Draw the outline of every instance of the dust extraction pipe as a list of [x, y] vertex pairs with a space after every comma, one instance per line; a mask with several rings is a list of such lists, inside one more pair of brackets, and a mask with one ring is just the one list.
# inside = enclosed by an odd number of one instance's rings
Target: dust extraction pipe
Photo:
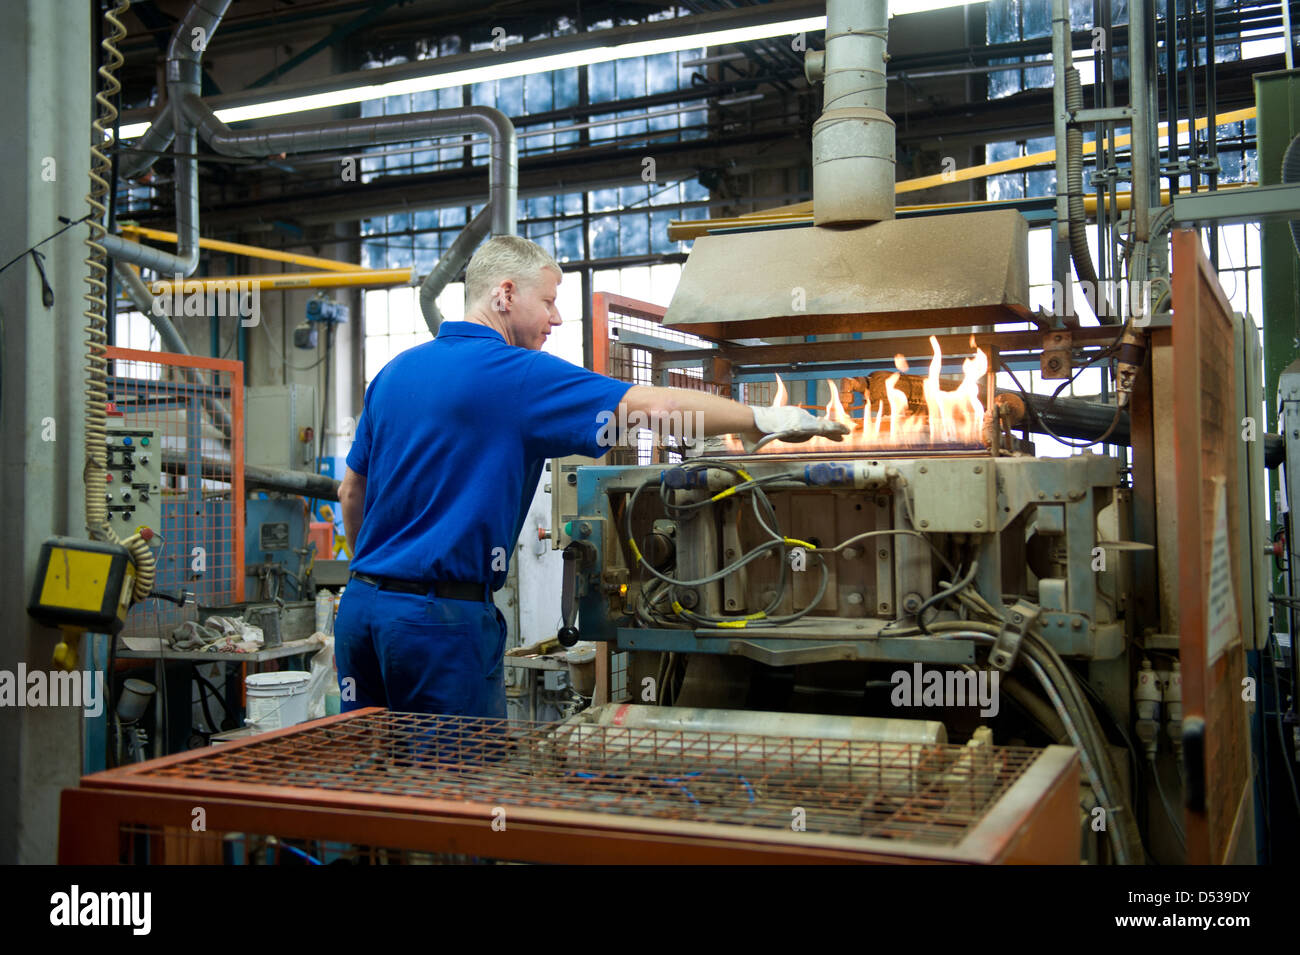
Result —
[[490, 137], [488, 205], [466, 227], [420, 286], [420, 306], [430, 331], [436, 335], [442, 320], [435, 299], [465, 265], [489, 230], [495, 235], [513, 235], [517, 229], [517, 143], [514, 125], [504, 113], [489, 107], [469, 107], [372, 119], [348, 120], [316, 125], [295, 125], [278, 130], [232, 131], [195, 95], [187, 95], [184, 101], [186, 123], [194, 123], [200, 135], [214, 150], [225, 155], [263, 157], [275, 154], [350, 148], [425, 139], [454, 134], [486, 133]]
[[[147, 131], [140, 145], [156, 151], [173, 139], [176, 158], [177, 253], [173, 254], [114, 236], [104, 236], [103, 245], [114, 258], [166, 275], [191, 275], [197, 266], [199, 254], [197, 163], [195, 156], [198, 134], [219, 154], [258, 157], [331, 149], [346, 149], [432, 138], [445, 135], [486, 133], [490, 139], [489, 170], [489, 199], [485, 221], [475, 219], [431, 273], [421, 288], [422, 311], [435, 334], [441, 317], [432, 301], [461, 269], [485, 234], [485, 222], [497, 236], [516, 233], [517, 145], [514, 124], [502, 112], [484, 106], [370, 119], [351, 120], [240, 132], [231, 131], [202, 101], [200, 59], [231, 0], [197, 0], [181, 21], [169, 44], [167, 59], [168, 110]], [[125, 175], [138, 175], [152, 164], [152, 155], [128, 162]]]
[[496, 234], [513, 234], [516, 228], [517, 148], [514, 125], [505, 114], [491, 107], [475, 106], [386, 117], [348, 120], [234, 132], [194, 93], [183, 97], [184, 118], [217, 153], [228, 156], [257, 157], [334, 149], [347, 149], [427, 139], [450, 135], [484, 133], [490, 137], [489, 185], [492, 231]]
[[[115, 235], [106, 236], [100, 241], [108, 253], [118, 261], [129, 262], [164, 275], [191, 275], [197, 267], [199, 258], [199, 210], [197, 180], [197, 140], [194, 129], [185, 123], [181, 112], [184, 96], [201, 92], [201, 58], [206, 47], [229, 7], [231, 0], [196, 0], [178, 25], [168, 45], [166, 67], [169, 112], [174, 133], [175, 173], [174, 192], [176, 212], [177, 252], [173, 254], [124, 239]], [[151, 136], [152, 128], [145, 135], [145, 142], [156, 144], [164, 141], [162, 132]]]
[[430, 332], [436, 337], [443, 318], [436, 302], [437, 297], [466, 265], [477, 247], [489, 231], [491, 204], [480, 211], [457, 237], [445, 255], [440, 258], [421, 285], [419, 295], [420, 308]]
[[895, 218], [895, 125], [885, 112], [886, 96], [885, 60], [888, 32], [888, 0], [828, 0], [827, 9], [826, 46], [824, 55], [809, 57], [808, 72], [813, 79], [820, 75], [824, 82], [824, 111], [814, 124], [812, 137], [814, 221], [817, 226], [863, 224]]

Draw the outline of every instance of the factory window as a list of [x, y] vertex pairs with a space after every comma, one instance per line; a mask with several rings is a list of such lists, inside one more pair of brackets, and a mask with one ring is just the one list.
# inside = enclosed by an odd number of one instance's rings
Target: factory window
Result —
[[[419, 308], [417, 288], [402, 287], [367, 291], [364, 296], [365, 344], [364, 348], [365, 384], [369, 383], [385, 364], [402, 351], [431, 340], [432, 336]], [[583, 359], [581, 320], [581, 276], [575, 272], [566, 272], [558, 289], [557, 306], [564, 323], [554, 331], [542, 349], [581, 366]], [[437, 303], [445, 321], [458, 321], [464, 318], [464, 285], [460, 282], [451, 284], [438, 296]]]
[[112, 344], [116, 347], [138, 350], [153, 351], [160, 350], [160, 335], [147, 315], [139, 311], [122, 309], [120, 305], [115, 317]]
[[[702, 50], [691, 50], [595, 64], [588, 67], [589, 97], [592, 103], [636, 99], [690, 87], [693, 68], [681, 65], [704, 55]], [[593, 142], [640, 138], [648, 142], [703, 138], [706, 134], [707, 115], [703, 99], [673, 105], [667, 104], [593, 115], [590, 137]]]
[[[515, 121], [520, 159], [590, 144], [629, 146], [706, 137], [707, 111], [704, 99], [647, 106], [575, 119], [571, 117], [536, 121], [530, 117], [580, 107], [580, 70], [586, 70], [591, 103], [657, 96], [691, 88], [693, 68], [681, 65], [702, 55], [702, 50], [689, 50], [614, 61], [415, 93], [392, 96], [360, 103], [362, 116], [375, 117], [473, 105], [496, 107]], [[383, 175], [426, 173], [460, 166], [486, 164], [489, 146], [488, 138], [480, 135], [426, 140], [414, 143], [375, 147], [366, 151], [360, 165], [361, 182]], [[460, 38], [452, 36], [433, 44], [421, 44], [414, 54], [416, 61], [492, 48], [491, 42], [471, 44], [465, 52]], [[408, 63], [409, 57], [400, 55], [365, 62], [363, 69]], [[552, 34], [572, 32], [561, 23]]]
[[[987, 199], [992, 200], [1014, 199], [1054, 195], [1056, 190], [1055, 168], [1040, 168], [1020, 170], [988, 177], [987, 182]], [[1054, 138], [1050, 136], [1016, 142], [995, 142], [986, 146], [986, 162], [992, 163], [1054, 150]]]
[[[685, 253], [688, 244], [668, 239], [668, 221], [707, 216], [709, 191], [694, 179], [675, 182], [655, 182], [596, 190], [586, 193], [588, 214], [584, 215], [582, 192], [520, 199], [518, 206], [518, 232], [539, 244], [563, 266], [610, 263], [627, 258], [653, 259], [656, 255]], [[398, 213], [362, 221], [362, 263], [369, 268], [414, 268], [419, 275], [426, 274], [482, 205]], [[404, 288], [368, 292], [365, 299], [365, 382], [396, 354], [431, 337], [419, 311], [414, 289]], [[594, 290], [614, 292], [659, 304], [668, 304], [681, 266], [669, 264], [596, 270]], [[553, 333], [545, 349], [578, 364], [582, 364], [581, 329], [581, 277], [575, 270], [561, 283], [559, 307], [565, 323]], [[461, 285], [453, 285], [438, 300], [446, 320], [462, 317]]]

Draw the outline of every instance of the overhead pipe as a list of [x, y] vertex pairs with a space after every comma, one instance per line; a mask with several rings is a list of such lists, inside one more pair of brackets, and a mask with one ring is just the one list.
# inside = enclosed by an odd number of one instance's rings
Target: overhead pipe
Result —
[[[113, 258], [167, 275], [191, 275], [199, 264], [199, 206], [197, 160], [197, 137], [194, 129], [185, 119], [182, 104], [187, 95], [201, 93], [201, 58], [232, 0], [195, 0], [178, 25], [169, 42], [166, 58], [166, 76], [175, 161], [174, 191], [176, 214], [177, 250], [174, 254], [126, 240], [119, 236], [105, 236], [101, 242]], [[164, 134], [160, 131], [151, 141], [157, 141]]]
[[193, 123], [204, 140], [217, 152], [227, 156], [260, 157], [334, 149], [360, 148], [390, 143], [429, 139], [444, 135], [485, 133], [490, 137], [489, 174], [489, 200], [492, 233], [498, 235], [516, 233], [517, 167], [517, 143], [514, 125], [504, 113], [491, 107], [475, 106], [386, 117], [345, 120], [314, 124], [296, 124], [279, 128], [233, 132], [196, 94], [185, 95], [182, 105], [187, 123]]
[[168, 148], [174, 139], [174, 131], [171, 111], [166, 102], [158, 111], [147, 130], [130, 150], [124, 150], [118, 161], [118, 174], [121, 179], [135, 180], [149, 170]]
[[446, 286], [455, 278], [468, 262], [474, 251], [489, 231], [491, 205], [487, 205], [477, 214], [456, 238], [446, 254], [441, 257], [421, 284], [419, 294], [420, 309], [431, 333], [436, 337], [443, 318], [435, 300]]
[[814, 55], [806, 67], [810, 75], [821, 75], [824, 87], [823, 112], [814, 124], [812, 137], [814, 221], [817, 226], [862, 224], [894, 219], [895, 206], [895, 124], [885, 112], [886, 92], [885, 62], [888, 31], [888, 0], [828, 0], [825, 54]]
[[214, 150], [224, 155], [259, 157], [429, 139], [440, 135], [486, 133], [489, 138], [489, 201], [482, 211], [468, 224], [420, 285], [420, 307], [428, 327], [435, 336], [443, 320], [435, 299], [463, 268], [488, 232], [496, 235], [513, 235], [517, 232], [518, 151], [515, 127], [509, 117], [495, 108], [476, 106], [371, 119], [347, 120], [321, 124], [296, 124], [276, 130], [232, 131], [198, 96], [190, 94], [183, 101], [186, 122], [195, 124], [200, 135]]
[[[323, 500], [337, 501], [340, 481], [323, 474], [245, 463], [243, 468], [245, 491], [260, 490], [275, 491]], [[229, 461], [209, 456], [201, 456], [200, 466], [203, 479], [228, 483], [232, 480]], [[165, 473], [176, 475], [188, 475], [191, 461], [187, 452], [170, 450], [163, 450], [162, 467]]]
[[[363, 271], [364, 267], [353, 263], [222, 240], [202, 238], [199, 246], [205, 250], [229, 252], [246, 257], [290, 263], [334, 272], [354, 272]], [[164, 241], [177, 241], [176, 233], [131, 224], [122, 226], [122, 234], [133, 235]]]
[[238, 292], [249, 289], [261, 292], [290, 289], [358, 287], [363, 288], [384, 288], [400, 285], [413, 285], [415, 277], [414, 269], [400, 268], [396, 269], [361, 269], [351, 272], [315, 272], [255, 273], [185, 279], [178, 283], [169, 279], [155, 280], [148, 284], [154, 294], [165, 296]]
[[[148, 318], [158, 332], [165, 351], [186, 355], [192, 354], [167, 313], [159, 314], [154, 309], [154, 297], [138, 274], [122, 262], [116, 262], [115, 271], [129, 297], [138, 310]], [[200, 400], [212, 424], [228, 439], [232, 436], [233, 428], [229, 412], [219, 400], [205, 396]], [[183, 367], [180, 371], [190, 384], [203, 384], [195, 369]]]

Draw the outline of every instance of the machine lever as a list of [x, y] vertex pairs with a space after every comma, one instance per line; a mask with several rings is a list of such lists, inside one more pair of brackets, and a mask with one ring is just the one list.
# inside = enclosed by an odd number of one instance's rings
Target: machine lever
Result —
[[576, 626], [578, 574], [579, 565], [588, 565], [595, 560], [595, 549], [590, 543], [583, 541], [573, 541], [562, 550], [563, 567], [562, 588], [562, 622], [556, 638], [563, 647], [572, 647], [579, 641], [580, 635]]

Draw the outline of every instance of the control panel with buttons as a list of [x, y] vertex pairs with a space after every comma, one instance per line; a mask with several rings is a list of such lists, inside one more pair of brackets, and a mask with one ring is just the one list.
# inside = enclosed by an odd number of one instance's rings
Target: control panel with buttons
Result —
[[107, 430], [106, 502], [110, 522], [116, 532], [124, 538], [143, 526], [158, 532], [162, 528], [160, 482], [162, 453], [153, 430], [115, 425], [110, 420]]

